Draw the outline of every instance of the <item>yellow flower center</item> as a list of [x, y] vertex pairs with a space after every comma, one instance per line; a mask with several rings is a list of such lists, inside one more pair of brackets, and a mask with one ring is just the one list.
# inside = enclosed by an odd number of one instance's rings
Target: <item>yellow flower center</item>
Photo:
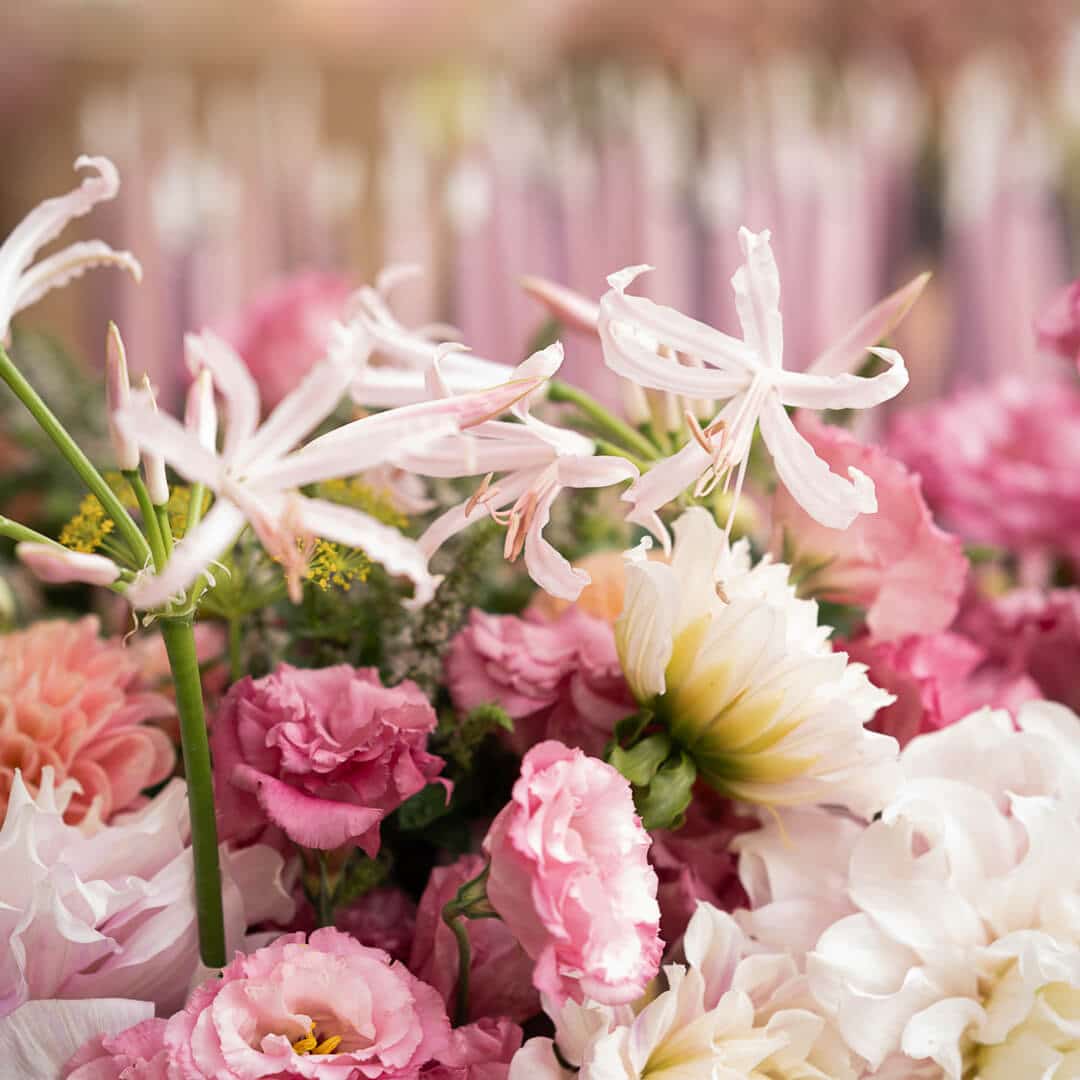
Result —
[[342, 1041], [342, 1036], [338, 1035], [329, 1036], [321, 1040], [316, 1036], [314, 1022], [305, 1036], [291, 1044], [294, 1052], [301, 1056], [314, 1055], [329, 1055], [334, 1053]]

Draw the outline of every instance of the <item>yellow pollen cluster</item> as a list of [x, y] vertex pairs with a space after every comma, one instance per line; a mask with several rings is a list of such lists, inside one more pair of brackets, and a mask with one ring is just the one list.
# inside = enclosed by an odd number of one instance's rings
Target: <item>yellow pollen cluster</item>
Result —
[[[181, 539], [185, 534], [191, 498], [191, 488], [184, 485], [176, 485], [171, 488], [167, 509], [172, 534], [174, 538]], [[211, 500], [210, 492], [204, 490], [202, 512], [204, 516], [209, 507]]]
[[383, 523], [398, 529], [406, 528], [409, 519], [397, 508], [389, 491], [372, 486], [359, 477], [355, 477], [335, 479], [317, 484], [317, 495], [330, 501], [363, 511]]
[[87, 494], [80, 504], [78, 513], [60, 531], [59, 543], [72, 551], [83, 553], [94, 553], [114, 527], [114, 523], [106, 514], [102, 505], [95, 495]]
[[333, 1054], [342, 1041], [342, 1036], [336, 1035], [319, 1041], [315, 1034], [314, 1024], [312, 1024], [307, 1034], [302, 1038], [292, 1043], [292, 1048], [298, 1055], [326, 1055]]
[[319, 539], [316, 543], [310, 559], [306, 574], [307, 579], [325, 591], [335, 586], [347, 592], [355, 581], [364, 582], [370, 574], [371, 564], [362, 551], [344, 548], [340, 545]]

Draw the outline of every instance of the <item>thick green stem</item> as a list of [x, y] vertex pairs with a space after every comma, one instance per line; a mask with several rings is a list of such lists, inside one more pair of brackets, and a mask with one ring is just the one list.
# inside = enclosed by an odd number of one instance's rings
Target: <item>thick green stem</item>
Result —
[[470, 985], [471, 949], [466, 924], [456, 899], [445, 906], [442, 913], [443, 920], [455, 935], [458, 950], [459, 968], [455, 1000], [455, 1026], [459, 1027], [468, 1023]]
[[0, 536], [5, 536], [18, 542], [43, 543], [56, 547], [60, 550], [65, 550], [52, 539], [32, 529], [4, 516], [0, 515]]
[[220, 870], [210, 754], [203, 704], [202, 690], [191, 618], [164, 617], [160, 620], [161, 630], [167, 651], [175, 685], [191, 821], [191, 836], [195, 881], [195, 894], [201, 959], [208, 968], [222, 968], [226, 962]]
[[243, 676], [242, 651], [242, 618], [232, 615], [228, 620], [228, 639], [230, 670], [230, 682], [238, 682]]
[[597, 429], [618, 443], [622, 443], [634, 453], [648, 461], [655, 460], [657, 456], [657, 448], [638, 431], [614, 415], [584, 391], [558, 380], [551, 380], [548, 385], [548, 399], [553, 402], [573, 404], [588, 418]]
[[0, 345], [0, 375], [31, 414], [45, 433], [53, 442], [93, 494], [97, 497], [128, 545], [137, 563], [145, 563], [151, 556], [149, 545], [132, 518], [104, 479], [49, 408], [11, 360], [4, 348]]
[[162, 538], [165, 551], [167, 556], [171, 556], [173, 548], [173, 539], [171, 527], [169, 519], [167, 506], [164, 505], [154, 506], [154, 512]]
[[160, 572], [168, 559], [160, 529], [160, 523], [146, 486], [138, 470], [129, 470], [122, 473], [132, 488], [138, 503], [145, 533], [149, 543], [155, 570]]
[[203, 509], [206, 493], [205, 485], [197, 483], [190, 487], [188, 510], [184, 532], [186, 536], [192, 532], [202, 519]]

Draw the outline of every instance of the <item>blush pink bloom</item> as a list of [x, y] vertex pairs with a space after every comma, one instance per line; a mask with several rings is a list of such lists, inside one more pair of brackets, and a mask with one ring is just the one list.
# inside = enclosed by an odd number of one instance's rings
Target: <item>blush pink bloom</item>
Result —
[[965, 607], [958, 622], [959, 627], [985, 649], [991, 662], [1004, 671], [1018, 677], [1026, 674], [1037, 684], [1043, 697], [1066, 704], [1075, 711], [1080, 709], [1080, 679], [1077, 674], [1080, 654], [1080, 588], [1046, 590], [1020, 589], [990, 600], [978, 600]]
[[514, 721], [514, 732], [508, 741], [519, 755], [540, 741], [554, 738], [598, 756], [611, 736], [616, 723], [637, 708], [621, 671], [611, 625], [572, 607], [550, 622], [536, 613], [525, 617], [490, 615], [474, 608], [468, 623], [453, 641], [446, 663], [447, 682], [456, 708], [466, 712], [484, 703], [498, 703]]
[[317, 670], [298, 669], [283, 663], [273, 674], [259, 679], [246, 678], [229, 689], [214, 719], [211, 738], [221, 818], [228, 835], [251, 835], [268, 822], [280, 828], [294, 842], [309, 848], [332, 849], [353, 842], [373, 857], [379, 850], [382, 818], [436, 777], [443, 765], [442, 759], [425, 751], [427, 737], [436, 725], [436, 714], [418, 687], [408, 680], [393, 688], [383, 687], [375, 669], [355, 669], [345, 664]]
[[341, 315], [351, 290], [348, 280], [340, 276], [321, 272], [307, 272], [285, 279], [259, 294], [249, 306], [239, 313], [226, 336], [241, 356], [258, 385], [264, 409], [271, 410], [299, 384], [304, 375], [326, 354], [330, 343], [332, 325]]
[[837, 644], [852, 660], [867, 665], [870, 681], [895, 696], [895, 702], [878, 710], [868, 728], [896, 738], [902, 748], [914, 737], [949, 726], [984, 705], [1014, 711], [1025, 701], [1042, 697], [1038, 686], [1025, 675], [1012, 675], [995, 665], [987, 665], [988, 652], [961, 634], [948, 632], [923, 636], [910, 636], [894, 641], [878, 641], [866, 633]]
[[89, 616], [74, 622], [46, 621], [0, 638], [0, 811], [6, 808], [16, 768], [31, 792], [37, 792], [43, 768], [51, 767], [58, 785], [71, 778], [82, 788], [69, 799], [64, 820], [73, 825], [109, 819], [114, 813], [143, 804], [141, 792], [165, 779], [172, 771], [176, 754], [166, 733], [145, 722], [171, 716], [174, 708], [166, 698], [147, 689], [137, 657], [116, 640], [100, 638], [98, 619]]
[[[287, 935], [248, 956], [239, 955], [220, 974], [194, 991], [186, 1007], [169, 1020], [164, 1040], [184, 1080], [254, 1080], [259, 1077], [312, 1078], [319, 1080], [403, 1080], [416, 1076], [420, 1068], [443, 1053], [449, 1042], [449, 1024], [440, 995], [383, 952], [365, 946], [334, 928], [316, 930], [306, 942], [302, 934]], [[331, 1051], [322, 1048], [332, 1039], [339, 1040]], [[313, 1036], [315, 1052], [303, 1052]]]
[[522, 1029], [505, 1017], [487, 1017], [452, 1031], [449, 1046], [441, 1053], [438, 1063], [425, 1069], [422, 1074], [423, 1080], [507, 1080], [511, 1060], [522, 1044]]
[[[394, 959], [404, 962], [408, 960], [414, 937], [417, 914], [416, 905], [405, 892], [395, 886], [384, 886], [371, 890], [349, 905], [334, 909], [334, 924], [337, 929], [349, 934], [362, 944], [385, 951]], [[304, 896], [302, 887], [297, 886], [298, 915], [289, 926], [290, 930], [309, 932], [317, 928], [315, 912]]]
[[934, 524], [922, 495], [918, 478], [878, 447], [865, 445], [839, 426], [828, 425], [807, 414], [800, 414], [796, 427], [835, 474], [846, 475], [851, 467], [872, 478], [879, 506], [876, 514], [858, 516], [846, 530], [829, 529], [816, 522], [783, 486], [777, 489], [772, 506], [773, 533], [772, 554], [793, 566], [801, 594], [867, 609], [867, 622], [877, 639], [889, 639], [912, 633], [931, 633], [946, 629], [955, 616], [968, 571], [960, 539], [944, 532]]
[[[539, 996], [531, 983], [532, 963], [503, 921], [488, 918], [465, 921], [471, 947], [469, 1018], [473, 1020], [501, 1016], [522, 1023], [542, 1010]], [[417, 976], [435, 987], [450, 1007], [458, 981], [459, 959], [455, 935], [442, 919], [442, 910], [455, 896], [460, 887], [480, 874], [485, 862], [479, 855], [465, 855], [452, 865], [433, 869], [419, 905], [409, 967]]]
[[703, 901], [728, 912], [747, 905], [747, 897], [738, 877], [738, 857], [731, 844], [735, 837], [759, 827], [757, 817], [738, 813], [738, 804], [722, 797], [706, 786], [699, 785], [687, 810], [685, 823], [678, 831], [660, 830], [653, 833], [650, 860], [658, 875], [662, 938], [669, 947], [680, 940], [699, 903]]
[[1080, 389], [1062, 380], [1030, 381], [1011, 377], [984, 389], [971, 390], [950, 399], [900, 413], [891, 429], [888, 450], [921, 476], [926, 500], [942, 524], [969, 542], [997, 545], [1032, 557], [1061, 551], [1076, 559], [1080, 554]]
[[1058, 292], [1036, 321], [1036, 336], [1040, 347], [1066, 360], [1080, 365], [1080, 280], [1076, 280]]
[[151, 1018], [117, 1034], [99, 1036], [88, 1043], [68, 1062], [61, 1074], [61, 1080], [172, 1080], [164, 1038], [166, 1019]]
[[537, 745], [526, 754], [511, 799], [495, 819], [483, 844], [492, 864], [486, 890], [490, 902], [535, 963], [533, 984], [556, 1002], [589, 998], [605, 1004], [626, 1004], [636, 999], [658, 970], [661, 953], [656, 875], [648, 862], [649, 836], [635, 812], [629, 782], [608, 764], [551, 740]]

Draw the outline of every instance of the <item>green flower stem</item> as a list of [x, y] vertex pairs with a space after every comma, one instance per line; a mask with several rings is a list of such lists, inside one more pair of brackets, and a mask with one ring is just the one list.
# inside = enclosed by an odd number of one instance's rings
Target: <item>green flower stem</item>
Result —
[[620, 419], [583, 391], [559, 380], [551, 380], [548, 385], [548, 398], [551, 402], [572, 404], [594, 424], [596, 428], [617, 443], [621, 443], [647, 461], [656, 460], [657, 448], [639, 432], [624, 421]]
[[192, 849], [195, 879], [195, 894], [201, 959], [208, 968], [222, 968], [226, 961], [220, 869], [210, 753], [203, 704], [202, 689], [195, 645], [192, 618], [188, 617], [162, 617], [160, 624], [175, 684], [190, 813]]
[[206, 490], [204, 484], [196, 483], [190, 487], [188, 511], [184, 534], [189, 535], [199, 523], [202, 518]]
[[143, 479], [138, 470], [124, 470], [123, 475], [132, 488], [138, 503], [145, 533], [149, 543], [155, 570], [160, 572], [168, 559], [160, 529], [160, 522]]
[[458, 950], [459, 968], [455, 1000], [455, 1026], [460, 1027], [468, 1022], [470, 985], [471, 949], [465, 920], [462, 916], [460, 906], [456, 900], [452, 900], [442, 910], [442, 919], [455, 935]]
[[161, 533], [163, 543], [165, 550], [167, 556], [171, 556], [173, 548], [173, 539], [171, 527], [168, 514], [167, 505], [153, 506], [154, 514], [158, 523], [158, 527]]
[[60, 451], [91, 492], [97, 497], [128, 545], [137, 564], [145, 564], [151, 557], [151, 551], [146, 539], [108, 484], [10, 358], [4, 348], [0, 345], [0, 376], [8, 385]]
[[0, 534], [18, 542], [43, 543], [55, 547], [59, 550], [67, 550], [50, 538], [5, 516], [0, 515]]

